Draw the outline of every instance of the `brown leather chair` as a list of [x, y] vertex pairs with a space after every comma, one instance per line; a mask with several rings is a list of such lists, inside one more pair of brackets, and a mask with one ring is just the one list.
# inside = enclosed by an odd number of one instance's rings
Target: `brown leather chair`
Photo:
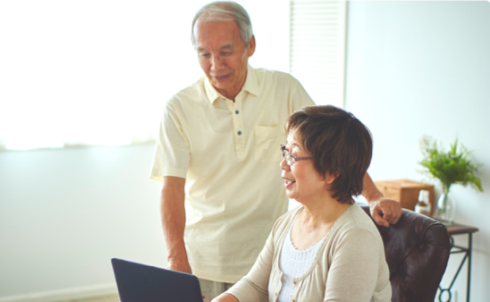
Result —
[[[392, 302], [433, 302], [435, 298], [439, 284], [447, 266], [451, 246], [449, 236], [444, 225], [431, 218], [403, 209], [403, 214], [398, 223], [389, 227], [377, 226], [384, 243], [386, 259], [390, 270], [390, 280], [392, 288]], [[369, 206], [362, 206], [366, 213], [370, 216]]]

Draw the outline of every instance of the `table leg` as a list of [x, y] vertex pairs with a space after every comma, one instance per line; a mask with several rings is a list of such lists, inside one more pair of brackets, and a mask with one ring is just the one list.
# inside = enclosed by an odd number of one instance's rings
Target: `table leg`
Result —
[[472, 233], [469, 233], [468, 236], [468, 260], [467, 267], [468, 265], [467, 272], [467, 296], [466, 301], [469, 302], [470, 300], [470, 287], [471, 273], [471, 269], [472, 251]]

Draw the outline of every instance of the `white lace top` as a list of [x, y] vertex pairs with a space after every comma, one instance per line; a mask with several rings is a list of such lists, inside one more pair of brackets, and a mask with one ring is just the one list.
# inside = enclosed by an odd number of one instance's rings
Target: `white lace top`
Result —
[[[279, 261], [279, 266], [283, 274], [281, 278], [282, 283], [282, 287], [278, 298], [278, 302], [290, 302], [293, 288], [293, 279], [298, 277], [305, 273], [311, 266], [318, 250], [326, 236], [312, 247], [305, 250], [298, 250], [293, 244], [291, 240], [291, 231], [294, 220], [282, 245], [282, 249]], [[295, 218], [296, 220], [297, 214]]]

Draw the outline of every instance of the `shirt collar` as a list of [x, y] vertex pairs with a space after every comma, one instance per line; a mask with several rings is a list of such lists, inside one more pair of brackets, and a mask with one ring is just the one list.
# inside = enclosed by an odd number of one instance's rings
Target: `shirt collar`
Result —
[[[257, 79], [254, 68], [249, 65], [247, 67], [247, 76], [244, 84], [241, 91], [245, 91], [258, 97], [259, 92], [259, 88], [258, 86]], [[204, 82], [204, 86], [207, 97], [211, 104], [214, 104], [215, 101], [220, 98], [225, 98], [218, 92], [217, 92], [213, 85], [212, 85], [209, 80], [205, 75]]]
[[242, 90], [246, 91], [254, 95], [254, 96], [258, 96], [259, 94], [259, 88], [258, 86], [256, 73], [255, 69], [248, 65], [247, 70], [247, 79], [246, 79], [243, 87]]

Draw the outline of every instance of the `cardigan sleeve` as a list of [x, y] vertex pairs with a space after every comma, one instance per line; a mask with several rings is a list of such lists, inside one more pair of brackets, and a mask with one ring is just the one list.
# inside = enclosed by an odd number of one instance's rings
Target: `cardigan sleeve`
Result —
[[281, 220], [282, 216], [276, 222], [267, 240], [263, 249], [248, 274], [227, 291], [227, 293], [231, 294], [237, 298], [241, 302], [268, 302], [268, 289], [270, 274], [271, 274], [274, 256], [274, 239], [277, 229], [277, 227]]
[[324, 302], [337, 302], [346, 301], [367, 302], [371, 301], [380, 272], [379, 267], [380, 258], [383, 254], [380, 250], [381, 246], [378, 245], [375, 237], [370, 231], [360, 228], [355, 228], [348, 231], [342, 236], [334, 249], [326, 283]]

